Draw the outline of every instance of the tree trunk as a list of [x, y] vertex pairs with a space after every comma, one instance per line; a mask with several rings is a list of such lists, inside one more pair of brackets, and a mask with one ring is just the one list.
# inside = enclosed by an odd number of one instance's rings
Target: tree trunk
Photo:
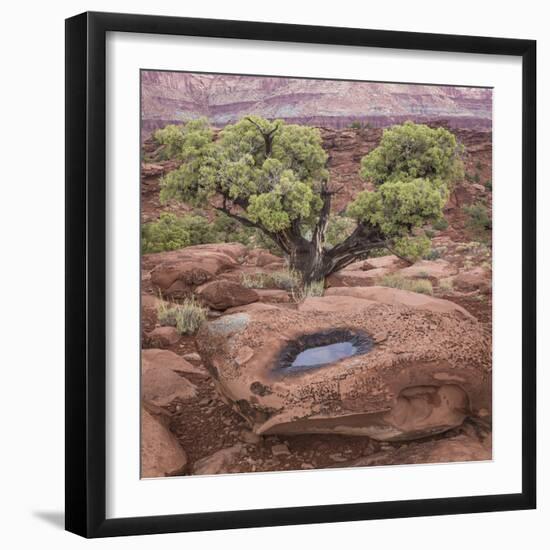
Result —
[[290, 267], [301, 275], [303, 285], [308, 285], [315, 282], [322, 281], [329, 275], [332, 270], [329, 262], [324, 251], [310, 247], [308, 250], [302, 250], [294, 249], [290, 255]]
[[386, 241], [377, 230], [363, 227], [358, 227], [345, 241], [330, 249], [323, 247], [324, 238], [314, 238], [311, 242], [304, 240], [298, 245], [293, 246], [289, 255], [290, 264], [291, 268], [301, 274], [303, 284], [306, 285], [323, 280], [333, 272], [340, 270], [356, 261], [368, 258], [370, 251], [386, 247]]

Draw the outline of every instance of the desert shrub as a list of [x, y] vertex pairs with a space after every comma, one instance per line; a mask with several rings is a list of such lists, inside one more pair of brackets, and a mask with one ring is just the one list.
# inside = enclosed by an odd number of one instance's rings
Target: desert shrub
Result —
[[240, 279], [240, 284], [247, 288], [266, 288], [266, 274], [262, 273], [254, 273], [250, 274], [246, 273], [242, 273]]
[[268, 237], [256, 229], [246, 227], [224, 214], [218, 214], [210, 221], [203, 213], [198, 212], [179, 216], [169, 213], [162, 213], [158, 221], [142, 224], [142, 253], [160, 252], [179, 249], [187, 246], [211, 243], [238, 242], [252, 248], [257, 247], [263, 248], [280, 255], [281, 251]]
[[465, 178], [468, 182], [473, 183], [474, 179], [473, 180], [473, 175], [467, 172], [466, 174], [465, 172]]
[[441, 252], [440, 250], [436, 248], [431, 248], [427, 253], [423, 255], [422, 259], [433, 261], [441, 258]]
[[360, 121], [356, 120], [357, 121], [353, 121], [349, 126], [349, 128], [354, 129], [360, 129], [362, 128], [362, 124]]
[[464, 206], [463, 210], [467, 217], [466, 226], [471, 230], [475, 232], [480, 232], [492, 229], [492, 221], [487, 206], [481, 202], [477, 202], [471, 205]]
[[390, 274], [381, 278], [380, 285], [424, 294], [433, 295], [433, 287], [431, 282], [426, 279], [408, 279], [396, 274]]
[[176, 328], [180, 334], [194, 334], [206, 319], [207, 310], [192, 298], [187, 298], [182, 304], [177, 307]]
[[270, 275], [270, 278], [274, 286], [281, 289], [289, 291], [293, 289], [298, 287], [301, 283], [301, 278], [299, 274], [293, 270], [289, 269], [275, 272]]
[[479, 171], [483, 170], [482, 169], [482, 163], [478, 160], [475, 165], [476, 169]]
[[298, 303], [303, 301], [309, 297], [319, 297], [323, 296], [324, 292], [324, 280], [320, 280], [322, 281], [317, 281], [301, 286], [298, 285], [291, 290], [291, 293], [293, 301]]
[[447, 220], [443, 217], [441, 217], [432, 224], [433, 229], [437, 231], [442, 231], [448, 228], [449, 224]]
[[172, 214], [162, 213], [158, 221], [143, 224], [141, 230], [141, 243], [142, 253], [152, 253], [178, 249], [187, 246], [191, 245], [191, 236], [188, 230], [178, 217]]
[[486, 180], [484, 184], [486, 190], [488, 191], [492, 191], [492, 180]]
[[171, 326], [175, 327], [177, 325], [178, 311], [178, 307], [176, 304], [172, 305], [168, 305], [162, 302], [157, 308], [157, 314], [158, 320], [161, 326]]
[[248, 288], [262, 288], [275, 287], [284, 290], [290, 291], [300, 286], [301, 282], [299, 274], [292, 270], [283, 270], [271, 273], [264, 273], [242, 274], [241, 279], [241, 284]]
[[439, 290], [443, 292], [449, 292], [453, 291], [454, 285], [453, 287], [453, 282], [452, 278], [447, 278], [445, 279], [441, 279], [439, 282]]
[[183, 304], [168, 304], [161, 302], [157, 308], [158, 319], [161, 326], [172, 326], [176, 328], [180, 334], [194, 334], [206, 319], [207, 309], [202, 306], [193, 297], [184, 300]]
[[473, 176], [473, 180], [475, 183], [479, 183], [480, 181], [480, 175], [477, 171]]
[[432, 229], [426, 229], [424, 232], [426, 236], [428, 239], [432, 239], [434, 236], [435, 238], [436, 232]]

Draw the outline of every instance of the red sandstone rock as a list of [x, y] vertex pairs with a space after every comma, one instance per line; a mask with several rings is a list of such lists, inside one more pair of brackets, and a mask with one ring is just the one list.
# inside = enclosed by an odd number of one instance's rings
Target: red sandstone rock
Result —
[[173, 327], [169, 326], [163, 326], [161, 327], [157, 327], [147, 334], [147, 340], [150, 346], [162, 348], [166, 348], [171, 346], [178, 342], [180, 335], [177, 330]]
[[[352, 298], [355, 303], [364, 302], [356, 309], [350, 308], [349, 298], [333, 296], [308, 300], [320, 303], [331, 302], [329, 309], [303, 307], [298, 311], [289, 309], [269, 310], [229, 315], [202, 326], [197, 336], [198, 350], [219, 391], [249, 423], [256, 434], [337, 433], [368, 436], [381, 440], [413, 439], [445, 431], [461, 424], [466, 415], [491, 407], [491, 357], [490, 332], [475, 320], [456, 311], [434, 312]], [[337, 329], [365, 333], [374, 339], [375, 345], [368, 353], [344, 358], [311, 370], [287, 373], [279, 363], [288, 345], [307, 334], [320, 334]]]
[[226, 280], [210, 281], [197, 289], [197, 295], [210, 307], [217, 310], [223, 310], [234, 307], [248, 304], [259, 301], [259, 295], [255, 290], [247, 288], [236, 282]]
[[187, 456], [175, 438], [161, 422], [150, 413], [142, 407], [141, 412], [141, 478], [151, 478], [168, 476], [182, 473], [187, 463]]

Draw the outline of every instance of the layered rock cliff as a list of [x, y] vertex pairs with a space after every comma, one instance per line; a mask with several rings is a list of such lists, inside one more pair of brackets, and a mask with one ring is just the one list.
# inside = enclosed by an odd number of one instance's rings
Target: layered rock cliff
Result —
[[161, 71], [143, 71], [141, 76], [142, 88], [142, 128], [144, 137], [155, 129], [166, 124], [203, 116], [208, 117], [214, 125], [223, 126], [249, 114], [255, 114], [271, 119], [282, 118], [289, 122], [336, 128], [344, 128], [357, 121], [376, 127], [382, 127], [408, 120], [426, 122], [444, 118], [452, 128], [491, 129], [492, 90], [480, 88], [324, 80], [294, 78], [204, 74]]

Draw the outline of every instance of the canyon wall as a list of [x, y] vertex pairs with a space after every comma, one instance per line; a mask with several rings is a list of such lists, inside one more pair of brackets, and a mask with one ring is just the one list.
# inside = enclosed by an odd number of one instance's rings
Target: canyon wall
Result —
[[485, 130], [491, 129], [492, 111], [492, 90], [484, 88], [329, 80], [206, 74], [159, 71], [141, 71], [142, 97], [142, 133], [144, 138], [154, 130], [167, 124], [205, 116], [216, 126], [221, 127], [246, 115], [255, 114], [271, 119], [281, 118], [289, 122], [340, 129], [358, 121], [378, 128], [409, 120], [424, 122], [444, 119], [449, 127]]

